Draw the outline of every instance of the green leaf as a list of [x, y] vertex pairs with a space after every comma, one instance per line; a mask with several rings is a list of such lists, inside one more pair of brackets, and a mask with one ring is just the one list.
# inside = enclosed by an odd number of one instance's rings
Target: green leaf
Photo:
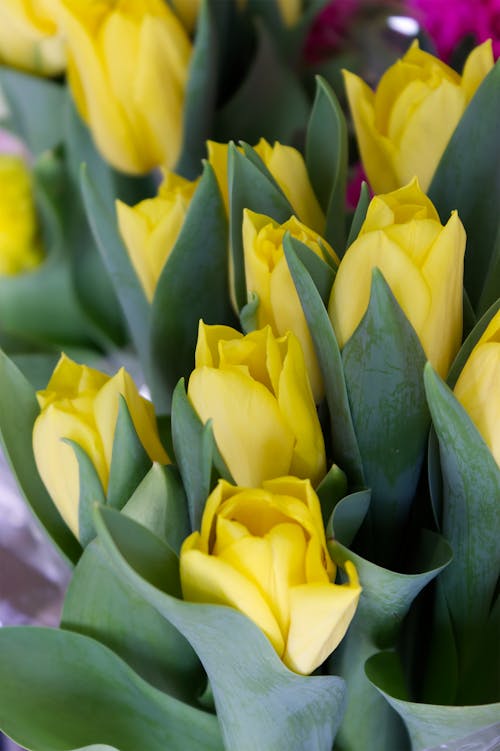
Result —
[[365, 489], [345, 496], [337, 503], [329, 520], [327, 530], [327, 536], [338, 541], [345, 546], [350, 546], [361, 526], [365, 518], [369, 508], [371, 499], [371, 490]]
[[194, 367], [194, 358], [200, 318], [207, 324], [229, 324], [233, 322], [233, 315], [230, 303], [229, 290], [227, 219], [222, 199], [212, 167], [206, 162], [203, 175], [192, 201], [178, 238], [159, 279], [151, 310], [151, 344], [153, 376], [152, 388], [155, 405], [159, 412], [170, 411], [173, 391], [180, 377], [188, 377]]
[[324, 305], [327, 306], [333, 284], [335, 277], [335, 272], [328, 263], [323, 260], [306, 245], [296, 238], [292, 237], [288, 231], [283, 238], [283, 246], [291, 246], [292, 250], [306, 269], [314, 283], [320, 295]]
[[325, 525], [328, 521], [334, 508], [337, 504], [345, 495], [347, 491], [347, 478], [345, 474], [337, 465], [333, 464], [317, 488], [316, 491], [320, 501], [323, 519]]
[[175, 552], [179, 553], [181, 545], [190, 532], [190, 525], [188, 516], [186, 495], [177, 469], [172, 465], [164, 466], [154, 463], [151, 469], [138, 486], [130, 499], [121, 511], [147, 528], [167, 543]]
[[354, 563], [363, 589], [357, 610], [348, 632], [340, 646], [333, 654], [328, 663], [329, 672], [345, 677], [349, 699], [345, 716], [335, 746], [340, 751], [386, 751], [390, 750], [407, 751], [408, 747], [405, 730], [396, 714], [377, 693], [366, 677], [364, 670], [365, 661], [379, 650], [394, 646], [404, 619], [413, 601], [422, 589], [441, 572], [451, 559], [451, 551], [447, 543], [436, 534], [424, 531], [421, 536], [419, 546], [409, 569], [412, 573], [400, 573], [378, 566], [350, 551], [338, 542], [329, 540], [328, 545], [333, 561], [342, 565], [347, 559]]
[[[127, 580], [117, 574], [98, 540], [94, 540], [86, 549], [75, 570], [65, 600], [62, 618], [62, 627], [93, 638], [111, 649], [147, 682], [164, 692], [180, 700], [193, 704], [203, 689], [204, 675], [199, 661], [191, 647], [178, 631], [132, 588]], [[180, 589], [177, 557], [172, 555], [164, 572], [164, 580], [170, 591], [180, 594]]]
[[149, 348], [148, 336], [149, 328], [150, 306], [130, 260], [128, 253], [118, 231], [116, 218], [99, 192], [94, 181], [83, 165], [81, 173], [81, 184], [85, 207], [90, 225], [122, 308], [136, 350], [140, 358], [142, 367], [148, 382]]
[[457, 640], [460, 665], [460, 694], [462, 703], [482, 703], [481, 694], [486, 688], [483, 677], [478, 674], [476, 666], [483, 650], [482, 635], [487, 629], [500, 571], [500, 550], [498, 544], [500, 533], [500, 470], [492, 454], [466, 412], [446, 385], [428, 364], [425, 370], [425, 387], [434, 425], [439, 439], [443, 485], [442, 531], [454, 550], [454, 560], [448, 570], [442, 574], [441, 580]]
[[8, 124], [12, 130], [24, 140], [33, 154], [37, 155], [46, 150], [54, 148], [62, 139], [61, 111], [65, 94], [65, 87], [52, 81], [3, 67], [0, 70], [0, 83], [10, 111]]
[[469, 356], [486, 329], [491, 320], [500, 308], [500, 299], [498, 299], [484, 314], [472, 330], [463, 344], [453, 362], [447, 377], [447, 383], [450, 388], [454, 388], [461, 372]]
[[249, 301], [246, 305], [244, 305], [240, 311], [240, 322], [242, 330], [246, 335], [258, 328], [258, 310], [260, 302], [259, 297], [256, 292], [250, 292]]
[[85, 450], [76, 442], [64, 437], [63, 442], [68, 444], [73, 449], [78, 463], [79, 471], [79, 482], [78, 533], [80, 542], [83, 548], [95, 537], [95, 533], [92, 515], [94, 502], [105, 503], [105, 493], [95, 467]]
[[175, 171], [189, 179], [193, 179], [199, 175], [202, 166], [201, 161], [205, 154], [205, 142], [210, 137], [216, 102], [217, 86], [218, 41], [211, 4], [205, 0], [201, 2], [197, 18], [196, 35], [189, 70], [184, 109], [184, 127], [182, 151]]
[[144, 749], [151, 751], [184, 751], [197, 748], [201, 751], [222, 751], [223, 747], [215, 717], [180, 702], [146, 683], [107, 647], [86, 636], [61, 630], [30, 627], [17, 627], [0, 629], [0, 672], [3, 678], [0, 684], [0, 727], [25, 748], [35, 748], [39, 751], [50, 751], [104, 744], [125, 751]]
[[343, 683], [338, 678], [328, 676], [302, 677], [288, 670], [282, 663], [267, 638], [249, 619], [233, 609], [223, 606], [185, 602], [171, 596], [162, 584], [163, 561], [167, 551], [164, 545], [146, 530], [112, 509], [102, 508], [95, 513], [100, 536], [120, 574], [169, 621], [183, 633], [200, 657], [211, 683], [225, 748], [243, 751], [304, 751], [330, 751], [343, 709]]
[[489, 266], [482, 291], [481, 297], [478, 304], [478, 309], [479, 313], [488, 309], [488, 306], [500, 297], [500, 226], [496, 238]]
[[146, 474], [151, 467], [152, 462], [145, 450], [138, 436], [125, 399], [120, 393], [118, 415], [115, 429], [107, 495], [107, 504], [119, 509], [123, 507]]
[[428, 193], [439, 212], [443, 222], [447, 221], [451, 211], [457, 209], [467, 233], [467, 246], [465, 255], [464, 284], [474, 308], [480, 315], [498, 297], [499, 293], [482, 296], [486, 281], [496, 262], [494, 258], [498, 227], [498, 207], [500, 203], [500, 156], [498, 150], [498, 92], [500, 88], [500, 63], [497, 62], [480, 86], [467, 108], [451, 138], [436, 171]]
[[[366, 673], [373, 686], [379, 691], [403, 719], [411, 738], [413, 751], [419, 751], [447, 744], [455, 740], [463, 739], [475, 730], [479, 730], [498, 721], [500, 710], [500, 703], [487, 705], [469, 706], [447, 706], [418, 703], [405, 701], [392, 677], [399, 672], [398, 658], [394, 652], [384, 652], [374, 655], [366, 664]], [[464, 749], [470, 747], [463, 745]]]
[[[356, 209], [352, 218], [350, 229], [346, 245], [346, 250], [357, 238], [362, 225], [366, 217], [366, 215], [371, 198], [370, 197], [370, 192], [367, 183], [363, 181], [361, 188], [360, 195]], [[340, 258], [340, 248], [337, 252]]]
[[306, 164], [312, 184], [326, 217], [325, 238], [335, 250], [342, 251], [345, 245], [345, 214], [344, 210], [345, 200], [348, 151], [347, 144], [347, 129], [344, 115], [333, 91], [325, 80], [318, 76], [316, 80], [316, 94], [307, 129], [306, 150]]
[[379, 270], [375, 269], [373, 273], [370, 301], [363, 319], [344, 347], [342, 357], [353, 422], [361, 456], [367, 485], [372, 490], [370, 516], [378, 560], [390, 561], [399, 543], [399, 534], [406, 523], [411, 502], [414, 496], [426, 447], [430, 421], [426, 401], [422, 375], [426, 358], [419, 340], [413, 328], [402, 311]]
[[350, 486], [364, 487], [363, 470], [357, 440], [354, 431], [343, 371], [341, 356], [329, 317], [320, 295], [311, 277], [290, 243], [285, 243], [284, 248], [286, 259], [300, 299], [314, 344], [324, 381], [331, 422], [332, 450], [335, 460], [347, 474]]
[[275, 181], [270, 181], [256, 164], [241, 153], [234, 144], [230, 144], [228, 151], [228, 181], [230, 200], [230, 243], [233, 262], [234, 290], [237, 306], [240, 311], [247, 302], [247, 293], [245, 279], [242, 232], [243, 210], [248, 209], [270, 217], [280, 224], [288, 220], [294, 213], [293, 209], [281, 190], [276, 185]]
[[81, 547], [64, 522], [44, 487], [37, 470], [32, 445], [33, 424], [39, 413], [39, 408], [34, 389], [4, 353], [0, 351], [0, 437], [5, 454], [14, 473], [22, 493], [35, 514], [54, 542], [69, 561], [75, 562], [81, 554]]

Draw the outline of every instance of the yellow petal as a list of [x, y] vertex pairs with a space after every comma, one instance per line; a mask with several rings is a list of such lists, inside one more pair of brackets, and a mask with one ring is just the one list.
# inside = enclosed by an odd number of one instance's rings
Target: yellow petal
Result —
[[257, 320], [259, 328], [269, 324], [275, 334], [279, 336], [271, 302], [270, 282], [276, 254], [276, 246], [271, 235], [279, 225], [267, 216], [244, 209], [242, 231], [246, 283], [248, 294], [255, 293], [259, 296], [259, 304], [257, 312]]
[[147, 249], [150, 231], [145, 211], [140, 211], [138, 206], [133, 208], [118, 200], [116, 200], [116, 207], [119, 230], [125, 244], [135, 271], [140, 281], [149, 302], [153, 299], [156, 283], [146, 249]]
[[467, 102], [471, 100], [477, 89], [494, 65], [494, 61], [491, 38], [478, 46], [471, 51], [465, 63], [462, 76], [462, 87], [465, 93]]
[[217, 181], [223, 200], [227, 215], [229, 215], [229, 204], [228, 171], [228, 143], [220, 143], [208, 140], [207, 143], [208, 161], [214, 170]]
[[195, 354], [195, 365], [197, 369], [204, 366], [213, 367], [219, 367], [219, 343], [225, 341], [230, 341], [234, 339], [243, 339], [243, 334], [228, 326], [216, 325], [208, 325], [200, 320], [198, 334], [197, 344]]

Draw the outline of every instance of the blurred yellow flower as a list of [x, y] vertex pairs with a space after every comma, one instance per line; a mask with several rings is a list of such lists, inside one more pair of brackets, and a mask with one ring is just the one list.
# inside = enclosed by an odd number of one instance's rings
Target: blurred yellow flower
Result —
[[417, 334], [428, 359], [441, 376], [445, 376], [461, 343], [462, 329], [463, 265], [465, 246], [465, 232], [457, 213], [453, 211], [447, 224], [443, 228], [435, 208], [414, 179], [410, 184], [396, 191], [373, 198], [358, 237], [348, 249], [339, 266], [329, 302], [329, 314], [341, 349], [355, 331], [368, 307], [373, 269], [379, 268], [401, 307]]
[[291, 331], [281, 338], [274, 337], [269, 326], [246, 335], [226, 326], [208, 326], [200, 322], [196, 356], [196, 366], [189, 379], [188, 396], [203, 422], [212, 419], [215, 441], [237, 485], [258, 486], [265, 480], [287, 474], [310, 479], [315, 486], [326, 472], [325, 446], [300, 344]]
[[59, 0], [59, 21], [68, 43], [68, 79], [75, 102], [82, 118], [89, 126], [99, 150], [114, 167], [127, 173], [140, 174], [160, 165], [172, 167], [179, 157], [182, 145], [184, 100], [191, 54], [191, 46], [187, 34], [177, 16], [163, 0], [117, 0], [111, 3], [88, 0]]
[[374, 93], [362, 79], [344, 70], [344, 79], [363, 164], [370, 183], [375, 193], [385, 193], [403, 186], [416, 175], [424, 192], [428, 189], [437, 166], [453, 132], [480, 83], [493, 66], [491, 41], [485, 42], [471, 52], [465, 64], [462, 77], [437, 58], [421, 50], [416, 40], [405, 55], [384, 73]]
[[171, 172], [164, 171], [163, 181], [155, 198], [146, 199], [132, 207], [118, 200], [116, 205], [119, 230], [135, 270], [149, 301], [152, 301], [158, 280], [178, 237], [198, 183], [198, 181], [189, 181]]
[[243, 220], [243, 241], [246, 283], [249, 296], [253, 292], [259, 295], [259, 305], [257, 311], [257, 324], [260, 329], [269, 323], [275, 336], [281, 336], [292, 330], [299, 340], [303, 350], [309, 377], [315, 401], [320, 402], [324, 391], [322, 379], [314, 346], [299, 298], [289, 270], [283, 248], [283, 238], [287, 232], [305, 245], [322, 259], [326, 253], [337, 266], [338, 258], [329, 244], [295, 217], [280, 225], [267, 216], [245, 210]]
[[130, 375], [122, 368], [112, 377], [92, 368], [77, 364], [63, 354], [46, 388], [36, 394], [42, 411], [34, 423], [33, 448], [38, 471], [48, 491], [65, 522], [77, 537], [79, 532], [79, 510], [80, 488], [78, 463], [72, 447], [62, 439], [69, 439], [78, 444], [87, 454], [94, 466], [105, 493], [107, 493], [120, 395], [124, 397], [137, 434], [151, 460], [165, 464], [169, 460], [158, 436], [153, 405], [140, 395]]
[[0, 4], [0, 60], [7, 64], [36, 74], [50, 76], [60, 74], [65, 68], [66, 60], [64, 40], [58, 29], [54, 12], [55, 5], [58, 0], [3, 0]]
[[361, 591], [355, 567], [349, 560], [344, 566], [348, 581], [342, 585], [332, 584], [336, 571], [327, 549], [319, 501], [309, 481], [290, 476], [264, 482], [263, 488], [239, 488], [221, 480], [206, 502], [200, 532], [195, 532], [183, 542], [180, 557], [180, 568], [183, 597], [189, 601], [226, 605], [237, 609], [253, 621], [266, 635], [282, 660], [291, 670], [303, 674], [310, 674], [329, 656], [343, 638], [354, 615]]
[[42, 244], [40, 239], [34, 202], [32, 181], [30, 172], [23, 158], [15, 155], [0, 154], [0, 275], [15, 275], [33, 268], [40, 264], [43, 258]]
[[455, 395], [467, 412], [491, 451], [500, 468], [500, 311], [498, 311], [491, 321], [471, 353], [459, 377], [454, 389]]

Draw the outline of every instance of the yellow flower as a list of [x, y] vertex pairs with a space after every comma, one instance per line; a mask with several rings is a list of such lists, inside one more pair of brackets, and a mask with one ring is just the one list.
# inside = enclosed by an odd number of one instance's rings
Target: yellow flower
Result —
[[72, 93], [81, 116], [91, 128], [96, 144], [106, 159], [115, 167], [125, 172], [137, 174], [144, 173], [159, 165], [173, 166], [179, 157], [183, 135], [183, 110], [191, 51], [191, 44], [181, 23], [164, 0], [117, 0], [113, 3], [90, 0], [60, 0], [60, 23], [68, 41], [68, 78]]
[[297, 336], [302, 347], [315, 400], [319, 402], [323, 394], [323, 383], [313, 343], [304, 314], [283, 250], [283, 239], [286, 232], [306, 245], [320, 258], [324, 258], [323, 249], [338, 265], [339, 261], [329, 244], [295, 217], [280, 225], [266, 216], [245, 210], [243, 220], [243, 241], [246, 282], [248, 293], [255, 292], [259, 297], [259, 304], [257, 312], [257, 322], [260, 329], [269, 323], [275, 336], [281, 336], [290, 330]]
[[327, 658], [343, 638], [355, 612], [361, 590], [354, 565], [348, 561], [345, 566], [348, 582], [341, 585], [332, 584], [336, 571], [328, 553], [318, 498], [309, 481], [289, 476], [264, 482], [263, 488], [237, 488], [222, 480], [208, 498], [201, 525], [201, 532], [195, 532], [184, 541], [180, 556], [180, 571], [184, 600], [227, 605], [245, 614], [264, 632], [285, 664], [297, 673], [310, 674]]
[[60, 74], [65, 68], [65, 53], [63, 36], [59, 34], [53, 11], [54, 3], [58, 0], [3, 0], [0, 6], [0, 59], [9, 65], [37, 74], [50, 76]]
[[372, 200], [357, 240], [349, 247], [339, 266], [329, 302], [329, 313], [340, 347], [344, 346], [359, 324], [368, 306], [373, 268], [379, 268], [405, 314], [418, 335], [427, 358], [442, 376], [446, 375], [452, 360], [460, 346], [462, 331], [463, 261], [465, 246], [465, 232], [456, 212], [452, 212], [449, 222], [443, 227], [432, 203], [420, 189], [415, 178], [410, 184], [394, 192], [376, 197]]
[[500, 468], [500, 310], [493, 318], [471, 353], [454, 388], [455, 395], [469, 415], [479, 432], [490, 449]]
[[187, 394], [203, 422], [212, 419], [215, 441], [237, 485], [258, 486], [265, 480], [287, 474], [310, 479], [315, 486], [325, 474], [325, 451], [323, 438], [299, 342], [290, 331], [282, 338], [275, 338], [269, 327], [244, 335], [228, 326], [208, 326], [200, 322], [196, 356], [196, 366], [190, 377]]
[[176, 13], [182, 22], [185, 28], [191, 33], [194, 31], [200, 7], [200, 0], [172, 0], [172, 5]]
[[39, 235], [35, 210], [31, 177], [29, 170], [24, 160], [19, 156], [3, 154], [0, 157], [0, 275], [15, 275], [31, 269], [41, 263], [43, 257], [41, 241]]
[[427, 191], [437, 166], [452, 134], [477, 88], [493, 65], [491, 41], [486, 42], [473, 50], [466, 61], [462, 77], [440, 60], [421, 50], [416, 40], [404, 56], [386, 71], [374, 93], [358, 76], [344, 70], [345, 83], [364, 168], [375, 193], [389, 192], [405, 184], [416, 175], [423, 190]]
[[138, 277], [150, 302], [153, 298], [157, 283], [163, 268], [175, 244], [188, 210], [198, 182], [187, 180], [171, 172], [165, 171], [163, 181], [155, 198], [144, 200], [132, 207], [118, 200], [116, 206], [119, 229]]
[[63, 354], [46, 389], [37, 393], [41, 411], [34, 424], [33, 445], [37, 468], [44, 483], [56, 506], [69, 527], [78, 538], [79, 528], [79, 468], [73, 449], [62, 439], [70, 439], [79, 445], [87, 454], [94, 466], [106, 494], [108, 486], [114, 438], [119, 406], [119, 395], [124, 397], [138, 437], [152, 461], [167, 463], [168, 458], [159, 440], [152, 403], [140, 396], [130, 375], [122, 368], [112, 377], [86, 366], [78, 365]]
[[[304, 160], [300, 152], [293, 148], [276, 142], [272, 146], [262, 137], [258, 144], [253, 147], [281, 189], [293, 208], [295, 215], [306, 225], [321, 234], [325, 228], [325, 218], [311, 185]], [[224, 144], [208, 141], [207, 145], [209, 161], [215, 172], [227, 211], [229, 210], [229, 200], [227, 170], [228, 158], [228, 144]]]

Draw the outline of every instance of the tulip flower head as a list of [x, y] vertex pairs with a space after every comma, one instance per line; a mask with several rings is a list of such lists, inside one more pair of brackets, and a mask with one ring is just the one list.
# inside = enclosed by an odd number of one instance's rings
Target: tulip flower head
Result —
[[302, 347], [315, 400], [320, 402], [324, 390], [320, 371], [313, 343], [301, 304], [284, 254], [283, 239], [287, 232], [308, 247], [319, 257], [323, 259], [326, 253], [337, 266], [339, 261], [331, 246], [316, 233], [303, 224], [295, 217], [280, 225], [267, 216], [255, 213], [245, 209], [243, 219], [243, 241], [246, 283], [249, 296], [255, 292], [258, 296], [257, 324], [259, 328], [270, 325], [275, 336], [281, 336], [292, 330], [299, 340]]
[[300, 480], [295, 477], [284, 477], [264, 482], [263, 488], [240, 488], [221, 480], [206, 502], [200, 532], [195, 532], [184, 541], [180, 556], [180, 572], [184, 600], [225, 605], [237, 609], [253, 621], [266, 635], [282, 660], [291, 670], [303, 674], [310, 674], [331, 654], [343, 637], [354, 615], [361, 591], [355, 567], [349, 560], [345, 563], [346, 584], [334, 584], [336, 569], [328, 553], [318, 497], [307, 480]]
[[183, 135], [183, 110], [191, 52], [191, 46], [186, 31], [168, 3], [161, 0], [121, 0], [111, 3], [102, 3], [89, 0], [58, 0], [58, 19], [67, 40], [68, 64], [68, 78], [73, 97], [82, 119], [89, 125], [98, 148], [106, 159], [117, 169], [134, 174], [142, 174], [160, 165], [172, 167], [179, 157]]
[[0, 4], [0, 61], [26, 71], [40, 75], [53, 76], [63, 72], [66, 62], [64, 39], [58, 28], [54, 13], [55, 0], [3, 0]]
[[42, 244], [39, 233], [33, 193], [31, 174], [25, 161], [21, 156], [8, 154], [0, 154], [0, 275], [15, 275], [29, 270], [40, 264], [43, 258]]
[[73, 448], [63, 439], [69, 439], [77, 444], [86, 452], [94, 467], [105, 493], [108, 487], [120, 394], [125, 400], [138, 437], [151, 460], [165, 464], [169, 460], [159, 440], [152, 403], [140, 396], [130, 375], [122, 368], [112, 377], [90, 367], [78, 365], [63, 354], [45, 390], [37, 393], [41, 411], [34, 424], [33, 437], [33, 448], [38, 471], [51, 497], [66, 523], [78, 538], [79, 528], [79, 508], [80, 488], [78, 463]]
[[158, 280], [165, 264], [174, 246], [183, 224], [198, 182], [187, 180], [171, 172], [164, 171], [163, 181], [155, 198], [146, 199], [132, 207], [118, 200], [116, 206], [119, 229], [138, 277], [149, 301], [152, 301]]
[[454, 389], [455, 395], [469, 415], [479, 432], [490, 449], [500, 468], [500, 310], [492, 319], [470, 355], [459, 377]]
[[265, 480], [286, 474], [310, 479], [315, 486], [325, 474], [326, 466], [324, 441], [300, 344], [291, 331], [279, 339], [274, 336], [269, 326], [246, 335], [226, 326], [208, 326], [200, 322], [196, 354], [196, 366], [189, 379], [188, 396], [204, 424], [211, 419], [217, 445], [235, 482], [240, 485], [259, 486]]
[[442, 155], [454, 131], [474, 93], [493, 65], [491, 42], [485, 42], [470, 53], [461, 77], [443, 62], [420, 49], [416, 40], [402, 59], [389, 68], [382, 77], [374, 93], [362, 79], [348, 71], [344, 71], [345, 84], [364, 168], [375, 193], [386, 193], [404, 185], [416, 175], [423, 190], [427, 191]]
[[414, 179], [410, 184], [394, 192], [373, 197], [357, 239], [348, 249], [339, 266], [329, 302], [329, 314], [341, 349], [354, 332], [368, 307], [373, 269], [378, 267], [417, 334], [428, 359], [441, 375], [445, 376], [461, 343], [462, 329], [463, 263], [465, 248], [465, 232], [457, 213], [453, 212], [444, 228], [433, 205]]

